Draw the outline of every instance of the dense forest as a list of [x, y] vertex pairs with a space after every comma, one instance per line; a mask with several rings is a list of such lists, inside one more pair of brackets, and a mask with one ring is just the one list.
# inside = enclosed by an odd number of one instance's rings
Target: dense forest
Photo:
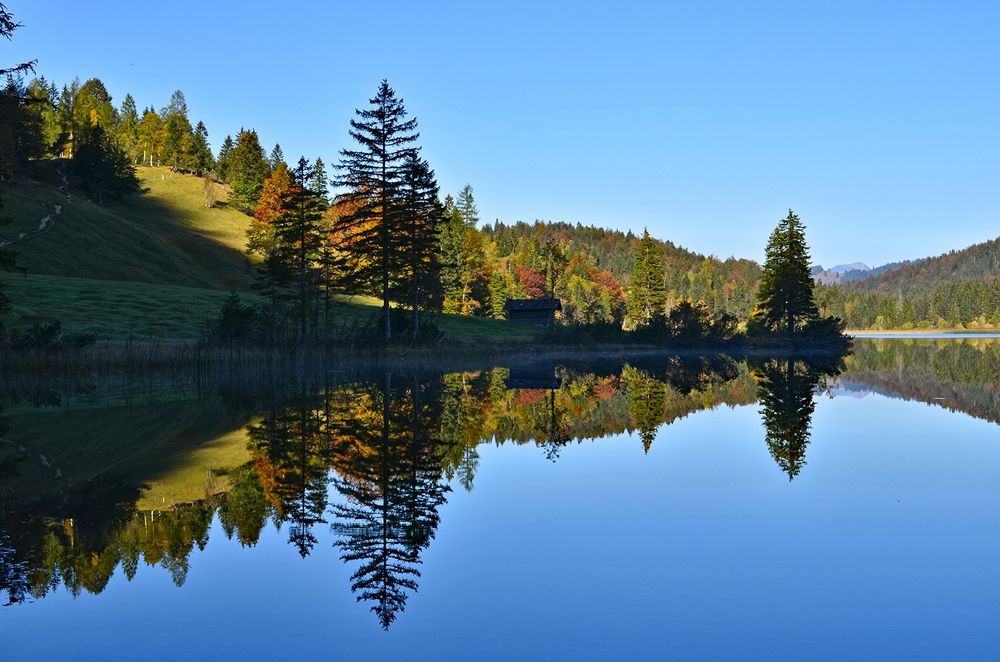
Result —
[[972, 330], [986, 330], [1000, 328], [1000, 238], [939, 256], [907, 263], [857, 279], [836, 287], [818, 287], [818, 299], [828, 312], [843, 318], [851, 328], [904, 329], [919, 328], [964, 328]]

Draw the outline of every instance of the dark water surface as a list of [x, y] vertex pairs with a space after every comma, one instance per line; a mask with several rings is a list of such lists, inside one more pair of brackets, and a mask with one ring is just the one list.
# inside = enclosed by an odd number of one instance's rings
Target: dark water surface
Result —
[[0, 430], [0, 659], [217, 659], [307, 656], [343, 659], [666, 659], [997, 659], [1000, 645], [1000, 340], [857, 339], [854, 354], [842, 360], [689, 358], [583, 361], [439, 374], [403, 370], [278, 386], [172, 389], [139, 398], [95, 391], [6, 393]]

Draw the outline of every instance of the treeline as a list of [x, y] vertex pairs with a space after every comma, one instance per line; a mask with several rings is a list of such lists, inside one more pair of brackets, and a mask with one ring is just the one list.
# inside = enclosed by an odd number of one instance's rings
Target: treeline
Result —
[[917, 293], [875, 292], [835, 286], [817, 286], [817, 300], [824, 313], [837, 316], [844, 320], [848, 328], [885, 330], [890, 329], [950, 329], [991, 330], [1000, 328], [1000, 279], [964, 281], [942, 280], [928, 290]]
[[8, 79], [3, 94], [12, 129], [3, 144], [3, 156], [6, 163], [25, 165], [31, 159], [50, 158], [74, 159], [96, 126], [132, 165], [165, 165], [180, 171], [201, 174], [211, 171], [215, 163], [208, 141], [208, 133], [203, 121], [193, 125], [189, 119], [186, 99], [180, 90], [175, 91], [167, 104], [158, 110], [149, 105], [139, 113], [134, 97], [128, 93], [117, 108], [103, 81], [94, 77], [82, 83], [78, 79], [60, 86], [40, 75], [26, 83], [16, 78]]

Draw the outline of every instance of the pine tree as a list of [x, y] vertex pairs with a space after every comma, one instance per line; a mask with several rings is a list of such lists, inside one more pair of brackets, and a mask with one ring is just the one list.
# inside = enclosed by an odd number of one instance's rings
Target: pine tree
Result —
[[472, 186], [467, 183], [459, 193], [456, 207], [461, 217], [467, 228], [476, 228], [479, 220], [479, 211], [474, 199]]
[[251, 214], [255, 208], [261, 193], [263, 183], [270, 173], [270, 168], [263, 149], [260, 144], [256, 131], [252, 130], [240, 130], [228, 164], [227, 173], [231, 189], [230, 200], [233, 206], [247, 214]]
[[323, 160], [318, 156], [313, 164], [312, 169], [313, 176], [310, 182], [310, 188], [322, 202], [326, 207], [329, 203], [329, 178]]
[[335, 231], [346, 239], [341, 251], [345, 279], [355, 290], [375, 293], [382, 299], [384, 335], [386, 341], [391, 339], [390, 303], [399, 289], [399, 275], [405, 268], [407, 255], [394, 250], [392, 238], [399, 230], [402, 220], [397, 203], [405, 166], [418, 136], [415, 119], [407, 120], [405, 106], [384, 79], [369, 108], [355, 111], [359, 119], [352, 119], [350, 135], [358, 144], [358, 149], [346, 149], [341, 152], [338, 185], [349, 189], [344, 198], [353, 208], [352, 212], [338, 218]]
[[133, 163], [137, 163], [140, 159], [141, 151], [139, 135], [139, 119], [135, 102], [131, 94], [127, 94], [118, 113], [118, 123], [116, 133], [118, 143], [124, 150]]
[[429, 308], [439, 287], [439, 236], [442, 217], [441, 205], [438, 200], [439, 190], [434, 174], [426, 160], [420, 159], [415, 152], [411, 151], [402, 172], [402, 184], [400, 188], [400, 208], [403, 219], [400, 232], [394, 235], [397, 249], [408, 256], [407, 271], [403, 288], [409, 291], [407, 298], [412, 313], [411, 332], [415, 340], [419, 334], [419, 310]]
[[796, 214], [790, 209], [788, 215], [781, 220], [771, 235], [766, 250], [766, 256], [757, 296], [756, 309], [752, 315], [752, 323], [769, 331], [791, 335], [819, 317], [814, 297], [814, 282], [810, 270], [810, 257], [804, 234], [804, 227]]
[[663, 257], [661, 250], [649, 234], [648, 229], [644, 229], [643, 237], [640, 241], [628, 289], [626, 303], [627, 314], [631, 328], [640, 328], [661, 317], [665, 313], [666, 298]]
[[74, 170], [84, 187], [99, 204], [103, 204], [105, 196], [119, 197], [122, 195], [137, 192], [141, 189], [134, 167], [122, 149], [112, 140], [108, 138], [103, 128], [98, 122], [80, 132], [82, 140], [73, 160]]
[[269, 159], [269, 163], [271, 170], [275, 169], [281, 164], [285, 163], [282, 150], [280, 144], [276, 143], [272, 149]]
[[199, 121], [192, 135], [190, 154], [190, 165], [193, 172], [198, 175], [202, 175], [211, 171], [215, 165], [213, 156], [208, 141], [208, 134], [207, 129], [202, 121]]
[[228, 182], [229, 169], [235, 144], [231, 136], [227, 135], [222, 144], [219, 150], [218, 158], [216, 160], [216, 171], [219, 181]]
[[441, 235], [441, 254], [440, 258], [441, 268], [440, 278], [443, 295], [443, 312], [452, 314], [460, 313], [462, 308], [463, 290], [462, 276], [465, 265], [465, 237], [466, 227], [461, 214], [456, 206], [453, 198], [449, 195], [445, 198], [443, 214], [444, 220]]
[[488, 303], [488, 316], [495, 319], [506, 319], [506, 302], [512, 293], [512, 289], [508, 279], [500, 268], [495, 268], [490, 279]]
[[293, 318], [299, 322], [299, 340], [306, 336], [307, 325], [314, 312], [313, 306], [320, 286], [320, 255], [326, 238], [321, 227], [322, 209], [319, 199], [309, 185], [314, 172], [304, 157], [300, 157], [295, 170], [291, 172], [291, 186], [283, 197], [280, 213], [272, 220], [276, 245], [273, 251], [281, 261], [289, 265], [287, 271], [290, 276], [290, 291], [289, 296], [293, 303]]

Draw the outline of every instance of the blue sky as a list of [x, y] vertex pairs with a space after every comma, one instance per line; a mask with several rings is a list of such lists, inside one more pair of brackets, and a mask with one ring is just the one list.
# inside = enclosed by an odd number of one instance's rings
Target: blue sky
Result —
[[352, 109], [365, 104], [386, 77], [419, 121], [424, 151], [446, 192], [471, 182], [484, 220], [558, 220], [642, 230], [701, 252], [761, 259], [768, 232], [790, 206], [806, 221], [814, 260], [827, 266], [859, 259], [873, 265], [939, 253], [996, 237], [1000, 227], [1000, 3], [891, 2], [477, 3], [382, 2], [324, 3], [186, 2], [81, 2], [7, 0], [8, 7], [25, 25], [4, 48], [6, 61], [37, 57], [40, 72], [59, 83], [99, 76], [118, 103], [130, 91], [140, 105], [164, 106], [174, 88], [184, 91], [193, 120], [204, 119], [214, 146], [243, 126], [256, 128], [267, 146], [280, 141], [287, 158], [320, 155], [329, 163], [346, 144]]

